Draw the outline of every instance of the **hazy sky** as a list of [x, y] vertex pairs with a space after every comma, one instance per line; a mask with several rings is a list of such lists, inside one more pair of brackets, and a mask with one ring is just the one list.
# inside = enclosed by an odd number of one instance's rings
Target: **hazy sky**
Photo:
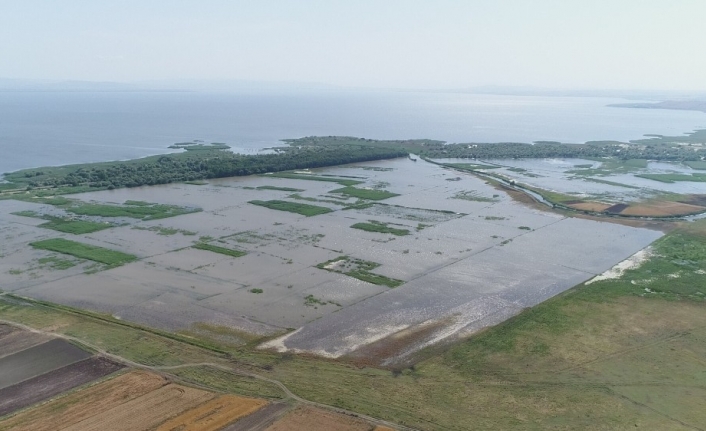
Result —
[[377, 87], [453, 88], [492, 85], [555, 87], [706, 90], [706, 0], [458, 0], [454, 1], [376, 0], [198, 1], [152, 0], [125, 1], [89, 0], [0, 0], [0, 78], [114, 81], [193, 79], [287, 81]]

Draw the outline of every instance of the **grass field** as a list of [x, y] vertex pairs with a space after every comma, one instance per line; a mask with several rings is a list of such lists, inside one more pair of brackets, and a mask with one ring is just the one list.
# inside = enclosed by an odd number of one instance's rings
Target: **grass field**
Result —
[[302, 189], [298, 189], [296, 188], [284, 187], [270, 186], [266, 185], [267, 186], [260, 186], [255, 188], [258, 190], [272, 190], [290, 192], [302, 192], [306, 190]]
[[681, 181], [700, 182], [706, 182], [706, 174], [700, 173], [690, 174], [640, 174], [635, 176], [665, 183], [672, 183]]
[[111, 266], [117, 266], [137, 260], [136, 256], [100, 247], [64, 239], [60, 238], [56, 238], [30, 243], [30, 245], [35, 248], [52, 251], [69, 255], [76, 257], [101, 263]]
[[[342, 362], [221, 345], [214, 340], [185, 338], [148, 330], [103, 316], [34, 302], [28, 307], [12, 297], [0, 296], [0, 318], [79, 337], [112, 353], [149, 365], [215, 362], [251, 371], [282, 382], [299, 396], [424, 430], [485, 430], [492, 429], [543, 430], [625, 430], [629, 429], [672, 430], [702, 429], [706, 419], [706, 378], [703, 359], [706, 354], [706, 221], [685, 223], [654, 244], [652, 258], [617, 278], [580, 285], [509, 320], [448, 347], [423, 351], [414, 366], [397, 369], [362, 368]], [[196, 373], [189, 378], [209, 384], [215, 377]]]
[[693, 169], [704, 170], [706, 170], [706, 161], [684, 161], [686, 162], [682, 162]]
[[389, 192], [385, 190], [369, 189], [362, 189], [349, 186], [339, 189], [333, 190], [329, 193], [337, 193], [362, 199], [373, 200], [382, 200], [397, 196], [400, 194]]
[[404, 281], [391, 278], [369, 272], [381, 265], [377, 263], [349, 257], [350, 256], [341, 256], [334, 259], [316, 265], [318, 269], [323, 269], [328, 271], [341, 273], [358, 279], [370, 283], [378, 285], [383, 285], [392, 288], [402, 285]]
[[243, 251], [217, 246], [206, 243], [199, 243], [195, 245], [194, 244], [193, 248], [210, 251], [213, 252], [233, 257], [235, 258], [245, 256], [247, 253]]
[[288, 172], [276, 172], [278, 173], [266, 174], [266, 176], [271, 177], [290, 179], [308, 180], [313, 181], [331, 182], [339, 184], [345, 186], [351, 186], [363, 183], [360, 181], [356, 180], [334, 177], [320, 176], [312, 174], [300, 174]]
[[40, 227], [50, 229], [66, 233], [77, 234], [83, 234], [90, 233], [114, 227], [116, 225], [109, 223], [103, 223], [84, 220], [77, 220], [40, 214], [34, 211], [27, 211], [19, 211], [11, 214], [27, 217], [37, 218], [49, 221], [38, 226]]
[[407, 229], [402, 229], [389, 227], [386, 223], [379, 222], [374, 220], [369, 223], [362, 222], [351, 225], [351, 228], [372, 232], [391, 234], [398, 236], [402, 236], [409, 235], [410, 231]]
[[144, 220], [150, 220], [159, 219], [197, 212], [202, 210], [195, 208], [187, 208], [174, 205], [156, 204], [139, 201], [127, 201], [122, 205], [113, 205], [89, 203], [85, 203], [81, 202], [65, 208], [65, 211], [79, 215], [106, 217], [123, 217], [134, 218]]
[[292, 202], [277, 200], [262, 201], [260, 200], [249, 201], [250, 204], [266, 207], [266, 208], [295, 213], [309, 217], [312, 216], [328, 213], [334, 211], [328, 208], [314, 205]]

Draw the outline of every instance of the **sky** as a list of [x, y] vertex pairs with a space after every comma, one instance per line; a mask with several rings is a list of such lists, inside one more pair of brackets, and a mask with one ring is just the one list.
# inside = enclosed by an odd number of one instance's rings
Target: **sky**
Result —
[[0, 78], [129, 82], [184, 80], [233, 80], [304, 83], [357, 87], [438, 89], [486, 86], [523, 86], [551, 88], [607, 89], [706, 90], [706, 24], [706, 0], [347, 0], [237, 0], [121, 0], [105, 1], [85, 0], [0, 0]]

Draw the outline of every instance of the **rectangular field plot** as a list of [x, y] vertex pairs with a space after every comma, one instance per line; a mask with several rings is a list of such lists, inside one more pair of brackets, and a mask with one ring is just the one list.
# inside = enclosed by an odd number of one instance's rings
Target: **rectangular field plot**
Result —
[[54, 339], [41, 344], [18, 352], [0, 359], [0, 388], [4, 388], [53, 370], [87, 358], [91, 356], [89, 353], [63, 340], [58, 339]]
[[141, 371], [132, 371], [88, 388], [83, 389], [21, 413], [0, 422], [0, 431], [53, 431], [57, 429], [57, 423], [66, 428], [94, 415], [108, 411], [120, 405], [161, 387], [168, 383], [164, 378], [158, 375]]
[[223, 429], [222, 431], [258, 431], [263, 430], [284, 415], [290, 407], [286, 404], [282, 403], [272, 403], [247, 416], [240, 419], [233, 424]]
[[266, 429], [266, 431], [369, 431], [372, 427], [370, 424], [360, 419], [347, 416], [315, 408], [307, 407], [302, 407], [292, 411]]
[[[0, 389], [0, 416], [13, 412], [52, 397], [79, 386], [108, 375], [120, 370], [123, 366], [103, 358], [93, 357], [46, 373], [14, 385]], [[4, 425], [0, 423], [0, 430]]]
[[253, 413], [268, 403], [264, 400], [247, 398], [230, 395], [224, 395], [205, 403], [193, 409], [187, 411], [157, 427], [155, 431], [171, 431], [175, 430], [184, 431], [217, 431], [235, 420]]
[[[8, 356], [26, 349], [40, 344], [50, 340], [50, 337], [42, 334], [32, 333], [21, 330], [13, 330], [7, 332], [0, 336], [0, 358]], [[11, 327], [4, 325], [0, 325], [0, 329]]]
[[139, 397], [117, 406], [107, 411], [97, 414], [63, 429], [69, 431], [107, 430], [116, 431], [135, 431], [152, 429], [167, 419], [207, 401], [213, 398], [214, 394], [201, 390], [174, 384], [169, 384]]

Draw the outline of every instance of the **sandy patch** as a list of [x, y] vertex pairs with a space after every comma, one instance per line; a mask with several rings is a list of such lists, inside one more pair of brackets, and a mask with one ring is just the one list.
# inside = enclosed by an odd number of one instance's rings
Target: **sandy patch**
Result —
[[647, 260], [653, 255], [651, 247], [644, 248], [646, 249], [641, 250], [625, 260], [619, 263], [603, 273], [584, 283], [587, 285], [597, 281], [616, 279], [620, 277], [628, 270], [638, 268], [641, 264]]

